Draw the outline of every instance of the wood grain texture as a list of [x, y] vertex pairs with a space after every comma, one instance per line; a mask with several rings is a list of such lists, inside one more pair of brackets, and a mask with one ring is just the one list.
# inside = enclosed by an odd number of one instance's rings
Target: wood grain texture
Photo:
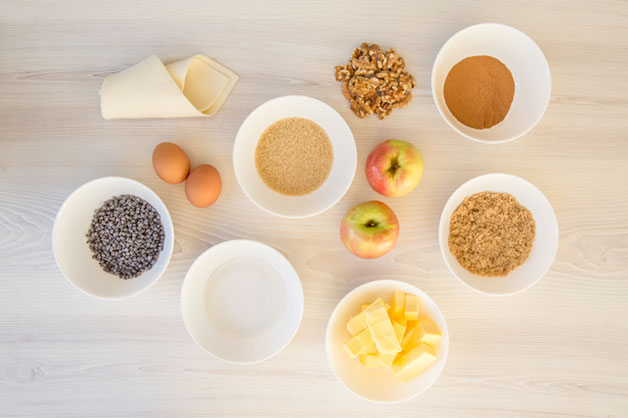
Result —
[[[88, 1], [3, 0], [0, 4], [0, 417], [397, 417], [598, 418], [628, 417], [628, 4], [625, 0], [413, 2], [318, 1], [313, 3], [262, 1], [237, 2], [128, 0]], [[402, 226], [399, 243], [390, 255], [375, 261], [360, 260], [346, 252], [338, 237], [339, 219], [352, 204], [377, 197], [359, 170], [350, 191], [331, 211], [306, 220], [283, 220], [264, 213], [245, 198], [234, 177], [230, 156], [235, 133], [246, 115], [263, 101], [285, 94], [311, 95], [330, 104], [344, 116], [356, 136], [360, 168], [373, 145], [392, 137], [412, 140], [424, 153], [426, 172], [419, 189], [403, 199], [382, 199], [395, 209]], [[296, 338], [278, 357], [254, 366], [230, 366], [208, 357], [186, 334], [179, 312], [178, 294], [184, 275], [194, 258], [213, 244], [238, 237], [264, 241], [286, 254], [300, 275], [305, 293], [305, 314]], [[361, 283], [382, 278], [400, 278], [421, 287], [438, 302], [450, 326], [451, 352], [442, 377], [425, 395], [400, 405], [375, 405], [360, 400], [337, 383], [327, 364], [324, 351], [325, 326], [333, 307], [344, 294]], [[175, 253], [165, 275], [148, 292], [126, 301], [112, 302], [90, 299], [70, 286], [57, 268], [51, 250], [51, 229], [57, 209], [74, 187], [104, 175], [122, 175], [142, 181], [158, 193], [171, 211], [176, 231]], [[454, 280], [441, 258], [437, 241], [438, 218], [446, 199], [459, 184], [476, 175], [495, 171], [517, 174], [536, 184], [553, 203], [560, 225], [560, 247], [550, 273], [533, 288], [513, 297], [490, 298], [472, 293]], [[543, 48], [552, 69], [552, 100], [540, 124], [523, 138], [505, 145], [485, 146], [461, 138], [444, 123], [432, 102], [429, 80], [433, 59], [447, 38], [466, 25], [490, 21], [506, 23], [525, 31]], [[106, 121], [100, 117], [98, 89], [104, 77], [155, 53], [167, 62], [204, 52], [238, 73], [242, 78], [221, 112], [207, 119]], [[333, 77], [333, 66], [346, 62], [353, 48], [364, 40], [396, 47], [419, 82], [412, 104], [383, 121], [372, 118], [360, 121], [351, 113]], [[153, 174], [150, 161], [151, 148], [165, 139], [180, 143], [195, 163], [208, 162], [220, 169], [224, 193], [212, 208], [196, 209], [187, 202], [181, 185], [166, 185]]]

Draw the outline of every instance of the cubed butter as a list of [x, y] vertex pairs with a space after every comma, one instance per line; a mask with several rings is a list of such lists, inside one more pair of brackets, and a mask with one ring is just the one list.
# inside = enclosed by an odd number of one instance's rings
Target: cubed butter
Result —
[[343, 345], [344, 348], [347, 352], [351, 358], [354, 358], [370, 349], [370, 346], [374, 344], [369, 330], [366, 329], [359, 334], [353, 337]]
[[368, 309], [369, 304], [362, 304], [361, 307], [360, 312], [364, 311], [367, 307]]
[[417, 377], [436, 361], [437, 356], [434, 348], [424, 343], [421, 343], [408, 352], [400, 356], [392, 363], [392, 369], [395, 376], [400, 379], [407, 382]]
[[394, 354], [400, 351], [401, 347], [398, 340], [391, 322], [386, 310], [383, 306], [372, 309], [370, 308], [365, 310], [368, 328], [371, 332], [371, 336], [377, 348], [378, 352], [385, 354]]
[[420, 303], [418, 296], [409, 294], [406, 294], [405, 299], [404, 313], [407, 320], [416, 320], [418, 319]]
[[361, 313], [357, 315], [352, 317], [347, 323], [346, 327], [350, 334], [355, 336], [359, 334], [367, 328], [366, 317], [366, 311], [369, 309], [374, 309], [381, 306], [386, 306], [386, 305], [381, 298], [378, 298], [366, 308]]
[[374, 356], [376, 356], [376, 360], [380, 366], [384, 367], [389, 368], [391, 367], [395, 358], [397, 354], [389, 354], [379, 353]]
[[382, 367], [381, 363], [379, 362], [377, 358], [377, 354], [361, 354], [359, 358], [360, 363], [364, 366], [369, 367]]
[[396, 321], [397, 320], [393, 320], [392, 323], [395, 333], [400, 344], [400, 346], [406, 329], [406, 325]]
[[404, 316], [405, 298], [406, 294], [398, 290], [394, 292], [391, 305], [389, 312], [393, 319], [396, 319], [400, 317]]
[[401, 341], [402, 350], [404, 351], [408, 351], [408, 347], [413, 335], [416, 330], [418, 326], [418, 321], [407, 321], [406, 329], [403, 337]]
[[439, 342], [442, 337], [442, 333], [439, 327], [435, 322], [428, 318], [423, 318], [418, 322], [418, 327], [416, 331], [418, 341], [435, 346]]

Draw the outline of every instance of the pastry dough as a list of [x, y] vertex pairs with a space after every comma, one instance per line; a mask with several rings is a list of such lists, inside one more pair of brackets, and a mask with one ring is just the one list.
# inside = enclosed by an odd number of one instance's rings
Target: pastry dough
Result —
[[198, 55], [165, 66], [157, 56], [154, 55], [127, 69], [106, 77], [101, 88], [101, 110], [104, 119], [127, 118], [161, 118], [209, 116], [219, 110], [237, 82], [239, 77], [227, 68], [202, 55]]

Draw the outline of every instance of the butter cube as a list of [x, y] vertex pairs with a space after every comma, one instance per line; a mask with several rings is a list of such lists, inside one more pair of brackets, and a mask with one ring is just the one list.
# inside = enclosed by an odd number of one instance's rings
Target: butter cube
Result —
[[362, 312], [371, 305], [367, 304], [362, 304], [361, 307], [360, 312]]
[[379, 352], [386, 354], [394, 354], [400, 351], [401, 347], [397, 338], [396, 334], [386, 310], [384, 306], [373, 309], [370, 308], [365, 311], [368, 328], [371, 332], [371, 336]]
[[351, 358], [354, 358], [370, 349], [370, 346], [374, 344], [369, 330], [366, 329], [358, 335], [353, 337], [343, 345], [344, 348], [347, 352]]
[[393, 362], [392, 369], [395, 376], [400, 379], [407, 382], [417, 377], [436, 361], [437, 356], [434, 348], [424, 343], [420, 343], [410, 351], [400, 356]]
[[404, 351], [408, 351], [409, 345], [414, 333], [416, 330], [418, 326], [418, 321], [407, 321], [406, 329], [403, 337], [400, 344], [401, 344], [403, 352]]
[[406, 294], [398, 290], [394, 292], [390, 309], [389, 313], [394, 320], [403, 316], [404, 316], [405, 298]]
[[378, 353], [377, 348], [374, 342], [372, 342], [367, 348], [367, 350], [363, 353], [366, 354], [376, 354]]
[[359, 334], [367, 328], [366, 317], [366, 311], [370, 309], [374, 309], [381, 306], [386, 306], [381, 298], [377, 298], [375, 301], [366, 308], [359, 314], [351, 318], [347, 323], [346, 327], [350, 334], [355, 336]]
[[396, 353], [394, 354], [389, 354], [379, 353], [375, 355], [376, 359], [376, 360], [380, 366], [384, 367], [389, 368], [392, 366], [394, 360], [397, 355]]
[[417, 330], [415, 331], [417, 340], [421, 342], [435, 346], [439, 342], [442, 337], [442, 333], [439, 327], [435, 322], [428, 318], [424, 318], [419, 321]]
[[406, 294], [405, 298], [404, 315], [407, 320], [417, 320], [418, 318], [420, 303], [418, 296], [409, 294]]
[[392, 323], [395, 334], [401, 346], [401, 344], [402, 340], [405, 333], [406, 327], [406, 325], [401, 323], [394, 320]]
[[378, 361], [377, 356], [376, 354], [361, 354], [359, 358], [360, 362], [363, 366], [370, 367], [382, 367], [381, 363]]

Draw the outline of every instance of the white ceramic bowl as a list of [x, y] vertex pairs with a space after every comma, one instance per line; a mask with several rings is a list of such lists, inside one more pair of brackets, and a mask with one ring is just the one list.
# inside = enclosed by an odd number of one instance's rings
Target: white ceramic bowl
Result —
[[[431, 81], [433, 98], [440, 113], [447, 123], [456, 131], [467, 138], [484, 143], [501, 143], [510, 141], [522, 136], [529, 131], [538, 123], [545, 111], [549, 102], [551, 91], [551, 76], [549, 66], [541, 49], [530, 37], [515, 28], [500, 24], [487, 23], [470, 26], [460, 31], [451, 37], [440, 50], [433, 65]], [[488, 55], [496, 58], [508, 67], [512, 74], [515, 84], [515, 94], [508, 114], [502, 122], [490, 128], [481, 130], [468, 127], [457, 120], [449, 110], [444, 99], [443, 89], [446, 78], [452, 67], [464, 58], [478, 55]]]
[[[89, 182], [76, 189], [61, 206], [57, 214], [52, 233], [53, 249], [57, 264], [67, 279], [78, 288], [88, 294], [106, 299], [120, 299], [138, 294], [152, 286], [166, 269], [173, 251], [174, 231], [170, 215], [163, 201], [148, 187], [134, 180], [121, 177], [104, 177]], [[164, 246], [155, 265], [136, 278], [125, 280], [102, 270], [97, 261], [92, 258], [92, 253], [85, 241], [94, 213], [107, 199], [123, 194], [130, 194], [140, 197], [152, 205], [160, 215], [165, 235]]]
[[[283, 96], [271, 100], [256, 108], [243, 122], [237, 134], [233, 151], [233, 160], [235, 175], [240, 186], [249, 199], [261, 208], [273, 214], [288, 218], [301, 218], [316, 215], [330, 208], [340, 200], [352, 183], [357, 165], [357, 153], [353, 134], [341, 115], [328, 105], [314, 98], [302, 96]], [[334, 160], [330, 174], [321, 187], [309, 194], [301, 196], [286, 196], [274, 191], [267, 186], [259, 176], [255, 164], [255, 153], [258, 141], [265, 129], [274, 122], [289, 117], [300, 117], [312, 120], [322, 127], [327, 134], [333, 147]]]
[[[410, 400], [428, 389], [439, 377], [445, 365], [449, 347], [449, 337], [447, 325], [444, 317], [437, 305], [427, 294], [418, 288], [406, 282], [394, 280], [378, 280], [361, 285], [350, 292], [338, 303], [329, 320], [326, 333], [326, 353], [329, 364], [336, 377], [345, 387], [357, 395], [367, 400], [384, 403], [392, 403]], [[438, 357], [436, 362], [419, 377], [409, 382], [405, 382], [395, 378], [391, 370], [380, 368], [368, 368], [363, 366], [358, 359], [350, 359], [342, 345], [351, 337], [346, 329], [346, 324], [350, 318], [358, 313], [362, 304], [371, 302], [380, 296], [389, 304], [395, 289], [419, 296], [421, 303], [421, 312], [427, 314], [441, 329], [443, 336], [436, 348]]]
[[[441, 215], [439, 229], [439, 240], [441, 252], [447, 266], [456, 278], [471, 289], [490, 295], [505, 295], [520, 292], [532, 286], [545, 275], [551, 266], [557, 251], [559, 238], [558, 223], [551, 204], [542, 192], [529, 182], [513, 175], [496, 173], [483, 175], [472, 179], [460, 186], [451, 196], [445, 205]], [[448, 246], [449, 228], [449, 222], [452, 214], [465, 197], [484, 191], [499, 192], [506, 192], [515, 197], [519, 203], [528, 209], [532, 214], [536, 224], [536, 232], [532, 250], [529, 257], [525, 263], [504, 277], [485, 277], [472, 274], [463, 268], [451, 253]]]
[[232, 363], [252, 363], [265, 360], [280, 352], [292, 339], [298, 330], [303, 312], [303, 293], [299, 277], [290, 262], [278, 251], [262, 243], [246, 240], [232, 240], [215, 245], [199, 256], [191, 266], [185, 278], [181, 292], [181, 308], [185, 327], [195, 342], [216, 358]]

